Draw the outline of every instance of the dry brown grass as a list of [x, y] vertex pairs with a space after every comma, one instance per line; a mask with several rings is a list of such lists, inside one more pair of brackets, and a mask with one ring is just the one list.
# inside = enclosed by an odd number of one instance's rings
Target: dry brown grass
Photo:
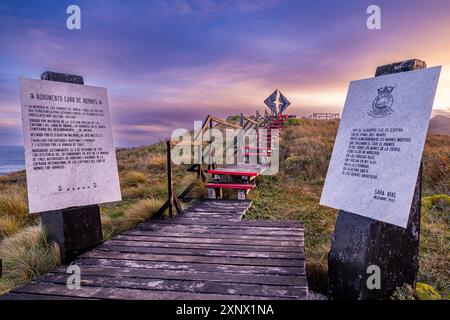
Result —
[[[322, 180], [325, 178], [333, 146], [339, 123], [339, 120], [325, 121], [306, 119], [300, 119], [299, 124], [286, 127], [282, 133], [280, 159], [281, 171], [286, 177], [295, 176], [304, 181]], [[423, 187], [425, 195], [442, 194], [450, 194], [450, 137], [441, 135], [428, 134], [423, 155]]]
[[289, 176], [294, 176], [304, 181], [321, 180], [325, 177], [333, 146], [334, 141], [334, 137], [337, 131], [338, 121], [325, 121], [300, 119], [297, 125], [290, 126], [284, 129], [282, 133], [280, 158], [280, 167], [282, 172]]
[[130, 171], [122, 173], [120, 177], [121, 188], [137, 187], [138, 185], [146, 182], [146, 176], [142, 172], [134, 171]]
[[[311, 289], [326, 293], [327, 289], [327, 256], [335, 222], [337, 210], [320, 206], [319, 201], [339, 122], [301, 119], [298, 123], [287, 127], [281, 132], [280, 173], [275, 177], [258, 177], [258, 187], [249, 194], [254, 201], [254, 206], [247, 215], [253, 218], [302, 220], [305, 224], [305, 243], [306, 249], [308, 281]], [[450, 235], [449, 208], [441, 204], [440, 206], [429, 204], [434, 202], [427, 197], [424, 199], [421, 242], [419, 279], [438, 288], [446, 296], [449, 292], [450, 276], [449, 272], [450, 254]], [[433, 196], [437, 199], [450, 194], [450, 137], [430, 134], [427, 138], [423, 159], [423, 189], [425, 195], [442, 194]], [[447, 219], [443, 218], [445, 212]]]
[[38, 225], [27, 227], [14, 235], [3, 240], [0, 245], [0, 257], [3, 261], [4, 269], [4, 278], [2, 278], [3, 287], [9, 287], [4, 284], [9, 282], [17, 285], [49, 271], [59, 264], [60, 260], [59, 249], [57, 245], [53, 243], [48, 243], [46, 234], [41, 224]]
[[429, 134], [426, 141], [423, 157], [423, 181], [424, 191], [426, 195], [441, 194], [450, 194], [450, 137], [441, 135]]
[[26, 225], [30, 220], [28, 213], [28, 209], [24, 194], [16, 191], [12, 191], [10, 192], [4, 192], [0, 194], [0, 239], [4, 237], [10, 236], [16, 233]]
[[420, 266], [419, 281], [431, 284], [446, 296], [450, 295], [450, 196], [442, 194], [425, 197], [422, 200], [421, 238], [420, 245]]
[[166, 155], [164, 154], [146, 154], [146, 155], [136, 160], [136, 165], [140, 170], [144, 170], [152, 172], [162, 171], [165, 170], [166, 162]]
[[149, 198], [151, 199], [145, 199], [141, 200], [133, 205], [127, 210], [125, 212], [122, 218], [122, 228], [127, 229], [131, 228], [144, 221], [148, 219], [163, 205], [163, 201], [159, 199]]

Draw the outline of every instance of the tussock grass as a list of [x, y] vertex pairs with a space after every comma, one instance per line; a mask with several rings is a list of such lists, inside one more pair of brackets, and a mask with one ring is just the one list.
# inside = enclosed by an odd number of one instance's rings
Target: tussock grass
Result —
[[421, 235], [420, 248], [420, 265], [419, 280], [424, 283], [431, 284], [446, 297], [450, 294], [450, 201], [450, 196], [442, 194], [422, 198], [422, 205]]
[[0, 194], [0, 215], [4, 216], [5, 215], [18, 215], [23, 216], [27, 214], [28, 210], [27, 205], [23, 196], [24, 195], [15, 192]]
[[3, 261], [4, 269], [4, 279], [2, 278], [3, 287], [9, 287], [5, 283], [17, 285], [27, 281], [33, 278], [49, 271], [59, 264], [60, 258], [58, 245], [47, 241], [46, 234], [41, 224], [26, 227], [14, 235], [3, 240], [0, 245], [0, 257]]
[[[339, 121], [325, 121], [306, 119], [299, 119], [294, 123], [289, 123], [280, 133], [280, 173], [274, 177], [258, 177], [257, 182], [258, 187], [250, 193], [254, 206], [246, 215], [250, 218], [302, 220], [305, 224], [305, 244], [308, 282], [311, 289], [327, 295], [327, 257], [337, 215], [337, 210], [320, 206], [319, 201], [330, 158]], [[448, 195], [450, 194], [450, 137], [430, 134], [427, 138], [423, 159], [423, 185], [424, 195], [434, 195], [423, 199], [422, 230], [420, 248], [420, 265], [419, 280], [435, 287], [445, 296], [449, 295], [450, 273], [450, 236]]]
[[22, 228], [31, 220], [28, 215], [28, 208], [23, 194], [16, 191], [14, 192], [0, 193], [0, 239], [4, 237], [10, 236], [18, 232]]
[[334, 137], [337, 131], [338, 121], [326, 121], [297, 119], [296, 124], [289, 126], [282, 131], [282, 138], [280, 141], [280, 166], [282, 175], [287, 178], [294, 177], [303, 181], [323, 180], [326, 174], [334, 142]]
[[140, 170], [144, 170], [152, 172], [158, 171], [165, 170], [166, 162], [166, 154], [159, 154], [151, 155], [153, 154], [149, 154], [145, 156], [136, 160], [136, 164], [137, 166]]
[[207, 198], [207, 189], [203, 183], [202, 184], [201, 180], [194, 180], [193, 183], [193, 187], [189, 194], [190, 197], [195, 198]]
[[122, 198], [127, 199], [136, 199], [141, 198], [147, 195], [148, 195], [149, 191], [147, 186], [143, 185], [140, 185], [135, 187], [123, 188], [122, 191]]
[[142, 173], [137, 171], [128, 171], [130, 172], [126, 172], [121, 176], [120, 183], [121, 181], [121, 186], [125, 188], [132, 187], [137, 187], [138, 185], [146, 182], [146, 178], [145, 174]]
[[122, 218], [122, 229], [128, 229], [133, 227], [149, 218], [163, 205], [163, 201], [159, 199], [149, 198], [151, 199], [147, 199], [141, 200], [133, 205], [127, 210], [125, 212]]
[[428, 134], [426, 142], [423, 157], [423, 186], [425, 195], [442, 194], [450, 194], [450, 138], [447, 136]]
[[2, 188], [8, 189], [11, 187], [19, 187], [23, 189], [24, 190], [26, 186], [26, 180], [25, 171], [23, 170], [24, 171], [13, 172], [6, 175], [4, 175], [0, 176], [0, 190], [2, 190]]
[[116, 223], [115, 223], [114, 219], [107, 215], [101, 215], [102, 234], [104, 240], [107, 240], [111, 238], [120, 232], [120, 226]]

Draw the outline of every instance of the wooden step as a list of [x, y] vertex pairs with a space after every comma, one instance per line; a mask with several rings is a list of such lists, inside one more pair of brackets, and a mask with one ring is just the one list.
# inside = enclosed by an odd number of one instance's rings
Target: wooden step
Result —
[[257, 186], [253, 184], [243, 183], [226, 183], [210, 182], [212, 183], [208, 183], [205, 185], [209, 188], [213, 188], [232, 189], [247, 190], [251, 190], [255, 188]]
[[271, 148], [269, 147], [261, 147], [249, 146], [245, 146], [245, 148], [243, 149], [250, 150], [266, 150], [270, 152], [271, 150]]
[[268, 156], [268, 153], [254, 152], [246, 152], [245, 151], [244, 156]]
[[250, 177], [257, 176], [261, 173], [257, 172], [238, 171], [223, 170], [219, 169], [211, 169], [213, 170], [208, 170], [208, 173], [212, 174], [223, 175], [241, 176], [245, 176]]

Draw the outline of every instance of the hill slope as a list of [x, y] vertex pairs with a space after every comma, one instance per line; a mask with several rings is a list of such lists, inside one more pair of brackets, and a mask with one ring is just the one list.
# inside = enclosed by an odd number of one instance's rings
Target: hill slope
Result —
[[[323, 121], [302, 119], [298, 125], [288, 127], [281, 134], [281, 147], [280, 174], [275, 177], [259, 177], [258, 188], [249, 195], [256, 201], [249, 215], [253, 218], [301, 220], [305, 222], [305, 233], [308, 279], [310, 288], [325, 293], [327, 286], [327, 256], [336, 218], [337, 210], [320, 206], [319, 201], [338, 126], [338, 121]], [[423, 160], [423, 206], [420, 269], [419, 280], [433, 285], [446, 294], [450, 293], [450, 222], [448, 214], [450, 210], [450, 153], [450, 137], [428, 134]]]
[[430, 120], [429, 128], [429, 132], [435, 134], [446, 135], [450, 136], [450, 117], [448, 116], [441, 115], [437, 115]]
[[[308, 281], [312, 289], [325, 293], [327, 289], [327, 255], [336, 217], [336, 210], [320, 206], [319, 200], [338, 125], [338, 121], [322, 121], [301, 119], [298, 124], [285, 128], [281, 133], [280, 173], [276, 176], [258, 176], [258, 187], [249, 194], [255, 205], [247, 214], [248, 218], [262, 219], [286, 219], [301, 220], [305, 222], [305, 229]], [[0, 292], [5, 291], [53, 268], [58, 262], [57, 247], [46, 242], [39, 219], [27, 216], [25, 172], [19, 172], [0, 177], [0, 254], [4, 267], [4, 277], [0, 279]], [[429, 134], [423, 158], [424, 165], [423, 206], [419, 280], [435, 287], [446, 296], [450, 293], [450, 223], [448, 214], [450, 207], [450, 137]], [[135, 225], [151, 216], [161, 205], [166, 198], [165, 146], [162, 142], [150, 146], [118, 150], [117, 155], [123, 199], [121, 203], [101, 205], [101, 209], [104, 238], [108, 238]], [[174, 166], [175, 187], [179, 193], [190, 183], [197, 180], [195, 174], [187, 174], [184, 166]], [[194, 191], [194, 196], [205, 196], [205, 189], [199, 183]]]

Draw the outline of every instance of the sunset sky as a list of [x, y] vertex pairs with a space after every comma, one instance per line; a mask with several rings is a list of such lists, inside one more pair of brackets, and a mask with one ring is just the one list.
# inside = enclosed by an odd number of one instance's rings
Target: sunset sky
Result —
[[[194, 120], [203, 120], [208, 113], [222, 117], [241, 112], [252, 114], [257, 110], [264, 111], [263, 100], [278, 87], [291, 102], [288, 113], [306, 117], [313, 112], [341, 112], [344, 103], [349, 81], [373, 76], [376, 66], [413, 58], [425, 60], [429, 66], [443, 65], [434, 109], [450, 110], [450, 0], [423, 1], [300, 0], [189, 0], [113, 1], [109, 0], [69, 1], [0, 1], [0, 144], [22, 145], [18, 77], [38, 78], [46, 70], [83, 75], [85, 84], [106, 87], [108, 91], [116, 146], [130, 146], [150, 143], [170, 135], [173, 128], [192, 128]], [[366, 9], [371, 4], [380, 5], [382, 15], [382, 30], [368, 30], [366, 26]], [[66, 27], [66, 9], [72, 3], [81, 7], [82, 29], [69, 31]]]

